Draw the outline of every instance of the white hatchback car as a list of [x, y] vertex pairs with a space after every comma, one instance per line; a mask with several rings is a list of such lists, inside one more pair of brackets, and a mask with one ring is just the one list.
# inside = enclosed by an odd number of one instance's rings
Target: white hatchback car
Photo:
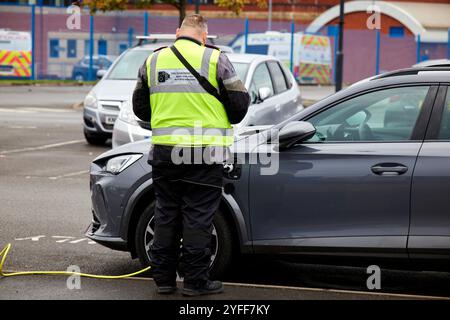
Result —
[[[277, 124], [291, 116], [303, 108], [299, 89], [291, 72], [284, 67], [280, 61], [273, 57], [265, 55], [243, 54], [237, 54], [229, 53], [227, 54], [235, 69], [237, 74], [243, 81], [251, 97], [251, 105], [246, 116], [241, 122], [235, 126], [239, 133], [239, 128], [250, 126], [261, 126]], [[130, 98], [123, 105], [114, 126], [112, 144], [113, 148], [128, 143], [151, 137], [150, 124], [140, 120], [134, 115]], [[146, 50], [144, 46], [138, 50]]]

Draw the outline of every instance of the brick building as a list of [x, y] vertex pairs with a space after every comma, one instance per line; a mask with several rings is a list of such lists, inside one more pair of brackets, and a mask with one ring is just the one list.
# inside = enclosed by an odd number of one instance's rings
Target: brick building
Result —
[[[417, 35], [421, 35], [420, 59], [446, 58], [447, 54], [447, 30], [450, 26], [450, 7], [449, 0], [369, 1], [346, 1], [344, 82], [354, 82], [375, 72], [375, 31], [367, 29], [366, 22], [370, 15], [367, 11], [368, 4], [377, 4], [382, 7], [381, 18], [381, 70], [390, 70], [401, 67], [406, 67], [416, 62]], [[76, 30], [68, 30], [66, 23], [68, 15], [65, 8], [72, 0], [0, 0], [0, 27], [20, 31], [31, 31], [31, 9], [28, 5], [36, 2], [35, 37], [35, 73], [40, 77], [53, 76], [66, 77], [70, 76], [72, 65], [89, 52], [89, 33], [90, 19], [88, 11], [84, 10], [81, 15], [81, 28]], [[272, 30], [289, 31], [291, 21], [295, 22], [297, 31], [308, 31], [331, 35], [335, 33], [339, 0], [273, 0], [272, 13]], [[137, 10], [131, 3], [130, 10], [122, 12], [99, 13], [94, 16], [94, 54], [117, 55], [134, 43], [133, 39], [138, 34], [144, 34], [144, 10]], [[234, 14], [213, 4], [213, 0], [200, 0], [200, 12], [210, 19], [210, 33], [218, 34], [224, 45], [238, 34], [244, 31], [245, 18], [250, 19], [250, 32], [263, 32], [267, 30], [268, 9], [247, 5], [239, 17]], [[178, 11], [172, 6], [165, 4], [155, 4], [148, 10], [149, 16], [147, 30], [151, 33], [172, 33], [178, 25]], [[195, 7], [193, 0], [188, 0], [187, 12], [193, 12]], [[408, 15], [401, 15], [406, 11]]]

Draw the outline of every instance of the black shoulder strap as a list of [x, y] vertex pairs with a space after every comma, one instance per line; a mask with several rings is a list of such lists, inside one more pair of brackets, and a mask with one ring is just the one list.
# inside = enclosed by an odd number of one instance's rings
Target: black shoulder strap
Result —
[[170, 48], [175, 55], [189, 71], [198, 81], [205, 91], [212, 95], [221, 102], [222, 102], [221, 98], [216, 88], [203, 76], [198, 73], [188, 62], [181, 54], [175, 46], [171, 46]]

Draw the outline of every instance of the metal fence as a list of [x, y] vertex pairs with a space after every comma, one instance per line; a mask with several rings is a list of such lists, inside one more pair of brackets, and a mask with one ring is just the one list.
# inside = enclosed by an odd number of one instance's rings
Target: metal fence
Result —
[[[107, 67], [116, 57], [129, 48], [137, 44], [135, 36], [156, 33], [173, 33], [178, 25], [178, 16], [168, 16], [154, 15], [147, 11], [132, 10], [121, 12], [99, 13], [91, 16], [87, 9], [82, 9], [79, 14], [66, 8], [29, 5], [0, 5], [0, 29], [8, 29], [14, 32], [19, 31], [29, 33], [29, 49], [24, 49], [15, 57], [11, 54], [5, 58], [6, 52], [0, 48], [0, 78], [13, 77], [36, 79], [64, 79], [95, 80], [97, 70]], [[409, 66], [421, 61], [429, 59], [450, 58], [450, 39], [445, 43], [424, 43], [412, 35], [405, 34], [401, 37], [392, 37], [377, 30], [346, 30], [344, 36], [344, 83], [351, 83], [378, 73]], [[255, 34], [266, 33], [268, 24], [267, 20], [257, 19], [245, 19], [237, 18], [209, 18], [209, 33], [219, 35], [216, 44], [225, 45], [235, 45], [238, 37], [244, 37], [244, 49], [240, 52], [255, 53], [273, 53], [273, 49], [248, 46], [248, 40]], [[324, 70], [330, 73], [329, 82], [334, 82], [335, 57], [337, 38], [337, 26], [324, 27], [317, 35], [327, 36], [331, 53], [330, 70]], [[305, 32], [308, 26], [288, 21], [272, 21], [272, 31], [277, 31], [289, 36]], [[283, 54], [286, 66], [295, 72], [301, 73], [301, 67], [294, 60], [299, 50], [294, 41], [290, 41]], [[21, 65], [22, 71], [10, 74], [1, 71], [8, 68], [3, 65], [9, 60], [14, 60], [17, 65]]]

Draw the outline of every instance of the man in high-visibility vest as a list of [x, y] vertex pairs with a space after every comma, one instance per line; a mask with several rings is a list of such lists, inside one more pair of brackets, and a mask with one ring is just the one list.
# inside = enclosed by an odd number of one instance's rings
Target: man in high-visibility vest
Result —
[[[177, 269], [184, 278], [183, 294], [192, 296], [223, 292], [223, 284], [219, 281], [210, 281], [208, 272], [211, 259], [211, 249], [212, 225], [214, 214], [219, 206], [222, 192], [223, 166], [220, 160], [223, 153], [233, 142], [232, 124], [241, 122], [247, 111], [250, 98], [243, 84], [226, 55], [217, 48], [206, 45], [207, 33], [207, 22], [201, 15], [195, 14], [186, 17], [176, 32], [176, 40], [173, 46], [158, 49], [151, 54], [139, 71], [138, 80], [133, 96], [133, 111], [142, 121], [150, 121], [152, 130], [152, 146], [149, 156], [149, 162], [152, 166], [153, 184], [156, 198], [154, 218], [154, 239], [150, 249], [150, 258], [153, 274], [159, 293], [172, 293], [176, 291], [176, 275]], [[180, 255], [180, 241], [182, 237], [182, 246]]]

